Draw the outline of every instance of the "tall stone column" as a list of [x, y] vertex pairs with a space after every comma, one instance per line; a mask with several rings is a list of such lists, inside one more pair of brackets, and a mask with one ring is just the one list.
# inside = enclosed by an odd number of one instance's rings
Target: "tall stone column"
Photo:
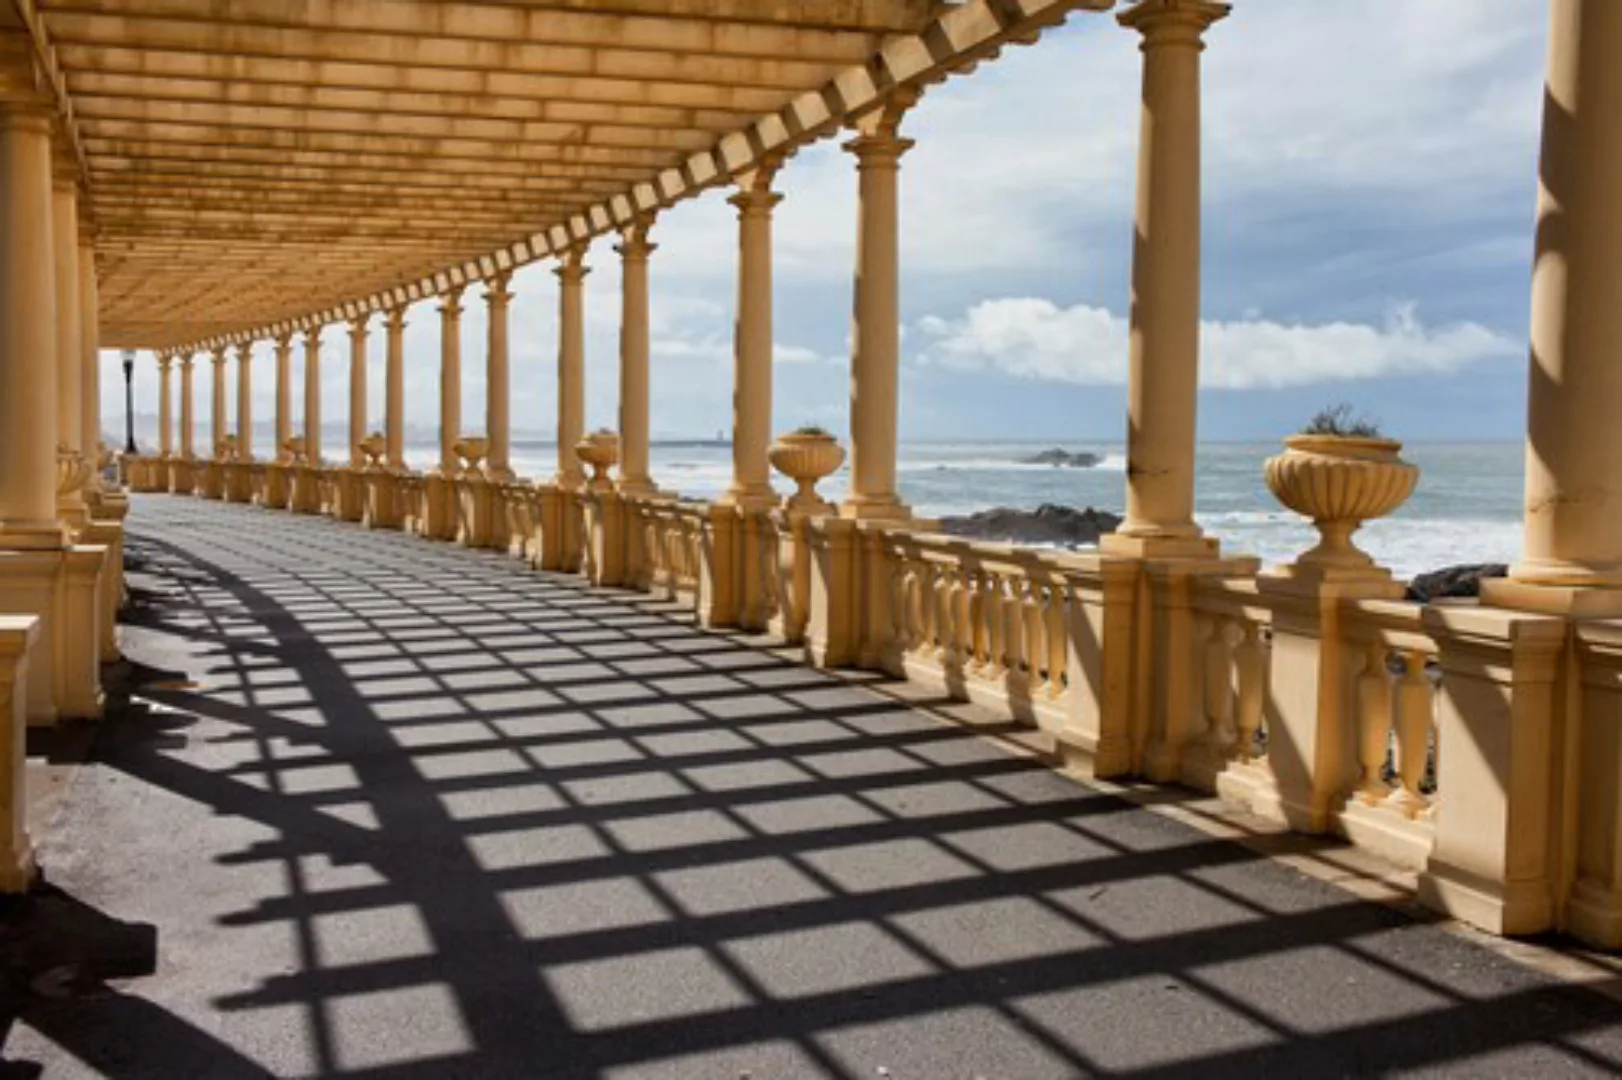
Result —
[[159, 445], [161, 458], [168, 458], [173, 455], [172, 406], [173, 396], [171, 374], [175, 357], [169, 354], [161, 354], [157, 357], [160, 371], [159, 428]]
[[362, 316], [350, 322], [349, 415], [349, 463], [352, 468], [358, 468], [364, 465], [364, 456], [359, 446], [366, 436], [368, 408], [367, 401], [367, 340], [369, 316]]
[[857, 158], [859, 178], [857, 261], [853, 311], [850, 431], [851, 491], [841, 508], [841, 515], [854, 518], [905, 519], [911, 515], [897, 493], [896, 466], [900, 348], [898, 183], [900, 158], [914, 143], [897, 133], [904, 111], [917, 101], [916, 94], [896, 96], [892, 103], [860, 120], [857, 135], [843, 147]]
[[275, 390], [276, 399], [274, 460], [283, 461], [288, 459], [287, 443], [292, 437], [291, 365], [292, 361], [293, 335], [291, 331], [283, 331], [278, 334], [275, 344], [276, 377]]
[[585, 433], [584, 333], [583, 322], [583, 283], [590, 270], [585, 264], [586, 246], [582, 244], [569, 248], [555, 272], [560, 280], [559, 342], [557, 398], [558, 402], [558, 468], [555, 481], [562, 489], [577, 490], [583, 483], [584, 473], [574, 448]]
[[180, 357], [181, 371], [180, 428], [181, 457], [189, 461], [195, 457], [194, 367], [195, 356], [187, 354]]
[[307, 329], [305, 344], [305, 371], [303, 420], [307, 459], [312, 467], [321, 466], [321, 411], [320, 354], [322, 326], [316, 325]]
[[463, 309], [460, 303], [463, 287], [456, 287], [442, 297], [439, 309], [441, 320], [440, 443], [440, 470], [447, 475], [453, 475], [458, 469], [458, 456], [454, 448], [461, 435], [461, 398], [460, 321]]
[[1119, 17], [1122, 24], [1141, 33], [1143, 58], [1142, 108], [1132, 280], [1127, 493], [1125, 522], [1105, 546], [1122, 554], [1201, 556], [1215, 551], [1193, 518], [1200, 297], [1201, 148], [1200, 63], [1205, 29], [1228, 13], [1230, 5], [1202, 0], [1146, 0]]
[[404, 407], [403, 334], [406, 325], [404, 307], [394, 307], [387, 312], [386, 398], [386, 429], [387, 463], [392, 469], [405, 468], [404, 447]]
[[739, 242], [734, 361], [733, 479], [723, 501], [751, 510], [773, 505], [777, 500], [771, 485], [768, 452], [772, 436], [773, 314], [772, 212], [783, 196], [770, 190], [778, 165], [775, 161], [740, 178], [740, 190], [728, 200], [738, 210]]
[[243, 342], [238, 347], [237, 386], [238, 390], [237, 413], [237, 433], [239, 457], [244, 461], [253, 461], [252, 374], [252, 342]]
[[487, 473], [494, 479], [508, 480], [513, 477], [510, 461], [510, 435], [509, 312], [512, 293], [508, 290], [509, 276], [501, 275], [488, 281], [485, 297], [488, 306], [486, 434], [488, 441]]
[[[1569, 598], [1578, 609], [1621, 610], [1622, 578], [1622, 371], [1616, 349], [1622, 340], [1622, 216], [1616, 208], [1622, 185], [1622, 5], [1602, 0], [1554, 0], [1545, 94], [1532, 300], [1530, 377], [1526, 459], [1523, 558], [1511, 568], [1509, 584], [1494, 583], [1487, 594], [1496, 601], [1536, 601], [1535, 591], [1515, 586], [1603, 586]], [[1544, 602], [1558, 603], [1554, 590], [1544, 589]]]
[[[77, 188], [73, 176], [59, 172], [53, 180], [52, 201], [54, 252], [57, 389], [56, 420], [58, 446], [76, 455], [83, 453], [82, 420], [83, 360], [81, 350], [81, 323], [78, 262], [79, 245]], [[82, 491], [76, 490], [63, 497], [63, 505], [83, 511]]]
[[80, 428], [84, 452], [91, 456], [93, 466], [99, 466], [102, 432], [98, 300], [93, 238], [81, 222], [77, 263], [79, 278], [81, 393], [81, 409]]
[[649, 494], [655, 490], [649, 471], [650, 386], [650, 355], [648, 259], [657, 246], [648, 241], [651, 219], [642, 219], [623, 230], [621, 243], [615, 247], [622, 257], [622, 318], [620, 340], [620, 384], [619, 425], [620, 455], [618, 490], [625, 495]]
[[57, 364], [41, 361], [57, 354], [51, 170], [50, 113], [0, 101], [0, 388], [0, 528], [0, 545], [8, 547], [61, 544], [62, 534], [56, 522]]
[[211, 437], [213, 457], [220, 458], [223, 439], [228, 435], [227, 406], [226, 364], [228, 357], [228, 347], [222, 344], [215, 347], [212, 358], [211, 413]]

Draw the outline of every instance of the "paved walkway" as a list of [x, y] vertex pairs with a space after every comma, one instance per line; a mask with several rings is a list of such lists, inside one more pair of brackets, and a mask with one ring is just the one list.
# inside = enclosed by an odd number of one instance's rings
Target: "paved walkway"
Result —
[[1622, 1010], [1608, 999], [1550, 982], [1463, 940], [1056, 775], [994, 743], [724, 636], [699, 633], [638, 597], [598, 593], [495, 557], [318, 520], [183, 499], [138, 498], [131, 520], [133, 697], [117, 707], [40, 837], [57, 892], [10, 918], [72, 924], [11, 952], [10, 1030], [0, 1029], [0, 1076], [228, 1077], [274, 1075], [675, 1078], [892, 1077], [901, 1080], [1177, 1075], [1312, 1076], [1412, 1071], [1515, 1076], [1615, 1073], [1622, 1064]]

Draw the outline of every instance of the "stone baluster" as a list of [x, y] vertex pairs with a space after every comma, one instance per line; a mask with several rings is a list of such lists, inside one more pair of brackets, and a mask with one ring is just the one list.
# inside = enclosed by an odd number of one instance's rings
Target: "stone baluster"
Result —
[[1388, 667], [1388, 648], [1376, 639], [1366, 647], [1363, 668], [1356, 681], [1360, 778], [1356, 795], [1360, 801], [1372, 804], [1383, 800], [1390, 792], [1385, 776], [1390, 750], [1392, 723], [1392, 701], [1391, 676]]

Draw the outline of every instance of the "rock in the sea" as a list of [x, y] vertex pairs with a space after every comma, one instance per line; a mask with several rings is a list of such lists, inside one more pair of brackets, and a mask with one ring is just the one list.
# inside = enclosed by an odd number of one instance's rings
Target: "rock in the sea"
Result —
[[1507, 575], [1507, 565], [1500, 563], [1458, 565], [1444, 568], [1417, 576], [1409, 584], [1406, 595], [1407, 599], [1424, 603], [1443, 598], [1466, 598], [1479, 596], [1481, 580], [1485, 578], [1499, 578]]
[[1052, 448], [1019, 460], [1021, 464], [1042, 464], [1057, 467], [1088, 468], [1098, 465], [1101, 459], [1098, 455], [1086, 452], [1071, 452], [1058, 448]]
[[1116, 515], [1090, 507], [1084, 510], [1044, 503], [1033, 511], [1001, 507], [964, 516], [942, 518], [939, 523], [942, 532], [962, 538], [1029, 544], [1056, 545], [1070, 547], [1096, 544], [1101, 535], [1115, 531], [1122, 520]]

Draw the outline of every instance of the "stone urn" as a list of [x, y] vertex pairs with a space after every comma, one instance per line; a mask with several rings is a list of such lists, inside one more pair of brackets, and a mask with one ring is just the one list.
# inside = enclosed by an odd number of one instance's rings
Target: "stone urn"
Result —
[[381, 433], [373, 432], [357, 444], [357, 448], [365, 459], [365, 468], [375, 470], [380, 469], [382, 459], [386, 451], [386, 440]]
[[220, 437], [216, 445], [216, 459], [223, 462], [234, 461], [237, 457], [236, 438], [233, 434]]
[[786, 504], [789, 510], [813, 511], [822, 509], [827, 505], [815, 491], [816, 484], [839, 469], [845, 459], [845, 451], [829, 433], [800, 431], [780, 436], [769, 450], [769, 460], [774, 468], [795, 482], [799, 488]]
[[616, 433], [604, 430], [590, 433], [574, 444], [577, 458], [592, 469], [590, 485], [594, 490], [605, 490], [611, 485], [607, 471], [619, 462], [619, 439]]
[[304, 463], [307, 455], [307, 445], [304, 436], [292, 436], [283, 445], [289, 461], [300, 464]]
[[88, 482], [91, 472], [91, 468], [81, 455], [60, 444], [57, 453], [57, 461], [56, 492], [59, 497], [66, 496], [83, 488]]
[[477, 473], [481, 462], [489, 452], [489, 441], [482, 437], [464, 437], [453, 444], [453, 450], [462, 460], [464, 473], [469, 474]]
[[1311, 519], [1321, 536], [1318, 544], [1298, 558], [1293, 566], [1350, 578], [1386, 575], [1369, 556], [1350, 541], [1352, 534], [1365, 522], [1391, 514], [1409, 499], [1418, 481], [1419, 468], [1400, 460], [1401, 442], [1384, 438], [1310, 434], [1287, 436], [1284, 452], [1266, 460], [1264, 477], [1271, 492], [1286, 507]]

